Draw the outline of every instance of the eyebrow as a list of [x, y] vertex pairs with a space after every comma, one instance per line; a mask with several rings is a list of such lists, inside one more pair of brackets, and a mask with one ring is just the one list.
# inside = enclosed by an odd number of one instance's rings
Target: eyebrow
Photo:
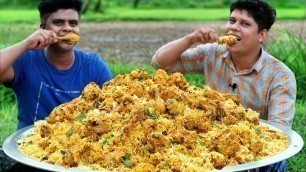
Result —
[[[241, 19], [238, 21], [247, 22], [251, 23], [251, 21], [249, 20]], [[237, 21], [237, 18], [232, 16], [230, 16], [229, 19], [236, 19]]]
[[[65, 19], [61, 19], [57, 18], [59, 19], [56, 18], [51, 20], [54, 21], [65, 21]], [[67, 21], [71, 22], [79, 22], [79, 20], [75, 19], [72, 19]]]

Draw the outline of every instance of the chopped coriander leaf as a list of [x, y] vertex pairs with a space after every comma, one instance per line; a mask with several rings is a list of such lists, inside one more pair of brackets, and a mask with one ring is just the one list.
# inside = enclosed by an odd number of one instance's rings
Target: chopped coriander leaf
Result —
[[82, 114], [80, 114], [76, 119], [77, 121], [81, 121], [81, 120], [86, 118], [86, 115]]
[[172, 99], [168, 99], [169, 104], [170, 103], [174, 103], [174, 100]]
[[106, 145], [107, 143], [107, 139], [104, 139], [102, 142], [103, 145]]
[[69, 136], [67, 137], [71, 137], [73, 133], [73, 131], [71, 130], [69, 130], [67, 135]]
[[130, 153], [125, 153], [127, 154], [123, 157], [121, 157], [121, 161], [126, 167], [130, 168], [131, 167], [130, 160]]

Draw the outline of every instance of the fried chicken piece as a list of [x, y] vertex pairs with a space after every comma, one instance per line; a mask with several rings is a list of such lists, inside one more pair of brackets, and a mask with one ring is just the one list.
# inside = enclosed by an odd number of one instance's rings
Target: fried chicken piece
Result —
[[161, 133], [157, 132], [153, 132], [148, 135], [147, 136], [147, 147], [149, 152], [152, 153], [161, 152], [165, 152], [171, 145], [171, 141], [165, 136]]
[[172, 138], [174, 142], [180, 144], [184, 145], [187, 149], [194, 149], [194, 148], [196, 144], [196, 139], [197, 141], [196, 136], [197, 138], [196, 133], [197, 132], [185, 130], [181, 130], [183, 131], [178, 131], [178, 132], [172, 135]]
[[50, 124], [45, 120], [41, 120], [39, 121], [38, 121], [34, 123], [34, 127], [38, 130], [42, 138], [48, 137], [52, 132], [52, 129]]
[[166, 72], [166, 71], [159, 69], [152, 75], [152, 79], [156, 84], [165, 85], [166, 85], [169, 77], [167, 73]]
[[156, 120], [151, 119], [147, 119], [143, 122], [142, 126], [143, 124], [143, 129], [144, 133], [146, 136], [151, 133], [158, 129], [158, 122], [157, 124]]
[[154, 103], [154, 107], [158, 113], [158, 114], [162, 114], [166, 112], [166, 107], [165, 102], [162, 98], [158, 98], [156, 99], [155, 99]]
[[219, 37], [217, 42], [219, 43], [217, 44], [226, 44], [231, 45], [237, 42], [238, 40], [238, 38], [237, 37], [232, 35], [227, 35], [229, 36], [223, 36]]
[[182, 73], [177, 73], [179, 72], [175, 73], [168, 77], [168, 79], [167, 83], [169, 86], [173, 86], [174, 85], [178, 87], [183, 90], [186, 90], [188, 88], [189, 84], [185, 78]]
[[148, 162], [149, 163], [155, 166], [156, 167], [160, 162], [164, 161], [164, 158], [160, 152], [156, 152], [158, 153], [151, 154]]
[[235, 155], [235, 153], [239, 151], [240, 147], [239, 140], [239, 136], [235, 133], [232, 131], [224, 131], [220, 137], [218, 139], [214, 140], [214, 144], [216, 147], [216, 149], [217, 151], [225, 156], [230, 157]]
[[211, 161], [216, 169], [221, 169], [225, 166], [226, 166], [228, 162], [226, 161], [228, 161], [226, 157], [222, 154], [217, 152], [212, 152], [211, 155]]
[[155, 172], [157, 171], [152, 164], [146, 163], [141, 163], [137, 164], [137, 165], [133, 171], [138, 172]]
[[138, 121], [142, 121], [146, 119], [145, 108], [146, 107], [142, 104], [135, 104], [135, 106], [134, 104], [130, 113], [132, 114], [127, 118], [129, 119], [126, 119], [126, 123], [124, 127], [123, 126], [123, 131], [127, 134], [129, 134], [132, 130], [133, 132], [134, 127]]
[[57, 37], [57, 39], [65, 41], [68, 41], [68, 43], [75, 43], [80, 41], [80, 37], [77, 35], [73, 33], [69, 33], [65, 35], [60, 37]]

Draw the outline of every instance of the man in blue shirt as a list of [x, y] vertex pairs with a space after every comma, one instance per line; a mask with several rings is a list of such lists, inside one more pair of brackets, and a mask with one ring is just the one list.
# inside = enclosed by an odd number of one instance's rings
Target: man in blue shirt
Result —
[[[56, 106], [69, 101], [79, 96], [86, 85], [93, 82], [101, 86], [113, 77], [111, 72], [105, 63], [95, 54], [90, 54], [74, 49], [76, 43], [60, 40], [57, 37], [66, 35], [69, 33], [80, 34], [80, 13], [82, 6], [82, 0], [42, 0], [38, 6], [41, 21], [40, 28], [27, 38], [18, 43], [0, 51], [0, 82], [6, 86], [13, 89], [16, 96], [18, 107], [18, 129], [31, 125], [38, 120], [45, 119]], [[6, 169], [0, 169], [1, 171]]]

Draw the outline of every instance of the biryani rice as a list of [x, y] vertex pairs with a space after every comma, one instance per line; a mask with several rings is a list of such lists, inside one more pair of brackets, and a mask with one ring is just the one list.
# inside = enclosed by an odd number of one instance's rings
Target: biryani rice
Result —
[[105, 84], [101, 90], [95, 83], [88, 84], [80, 96], [69, 102], [56, 107], [46, 119], [35, 123], [30, 135], [24, 137], [18, 141], [18, 149], [24, 154], [39, 161], [47, 162], [68, 168], [75, 167], [105, 171], [210, 171], [234, 165], [260, 160], [278, 153], [285, 149], [289, 142], [288, 138], [284, 133], [259, 124], [259, 114], [253, 110], [243, 108], [237, 95], [225, 94], [213, 90], [206, 86], [202, 89], [194, 86], [190, 86], [182, 74], [178, 73], [171, 75], [162, 70], [158, 70], [150, 77], [143, 69], [138, 69], [128, 74], [118, 75], [112, 80]]

